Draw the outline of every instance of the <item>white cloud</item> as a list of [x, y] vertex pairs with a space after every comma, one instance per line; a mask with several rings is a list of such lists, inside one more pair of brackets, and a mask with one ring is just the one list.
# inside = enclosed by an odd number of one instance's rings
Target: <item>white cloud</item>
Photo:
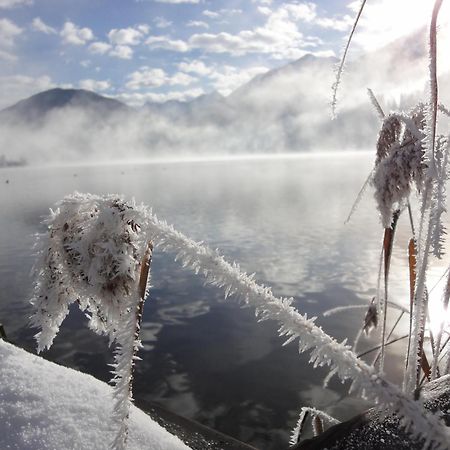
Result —
[[182, 62], [177, 65], [178, 69], [180, 70], [187, 73], [193, 73], [202, 76], [206, 76], [211, 74], [213, 70], [211, 67], [207, 67], [204, 63], [203, 61], [197, 60], [192, 60], [188, 62]]
[[149, 31], [149, 27], [140, 25], [140, 28], [134, 28], [130, 27], [121, 29], [113, 29], [109, 31], [108, 36], [110, 42], [114, 45], [119, 45], [134, 46], [140, 44], [143, 38]]
[[99, 91], [103, 91], [107, 90], [111, 88], [111, 84], [109, 80], [98, 80], [88, 79], [84, 79], [79, 82], [80, 89], [81, 88], [82, 89], [99, 92]]
[[210, 18], [217, 18], [221, 15], [218, 12], [209, 10], [205, 10], [201, 13], [204, 15]]
[[91, 29], [87, 28], [80, 28], [73, 23], [69, 21], [64, 24], [63, 28], [60, 33], [63, 39], [63, 42], [67, 44], [78, 45], [83, 45], [90, 41], [94, 39], [94, 35]]
[[110, 56], [116, 57], [122, 59], [131, 59], [133, 55], [133, 50], [131, 47], [124, 45], [116, 45], [109, 53]]
[[141, 89], [143, 87], [149, 88], [164, 86], [162, 85], [166, 84], [167, 75], [164, 70], [158, 68], [152, 69], [145, 66], [139, 70], [132, 73], [127, 77], [128, 81], [127, 80], [126, 86], [128, 89], [135, 90]]
[[301, 3], [297, 4], [293, 3], [289, 4], [285, 4], [282, 8], [289, 12], [290, 16], [295, 20], [301, 21], [310, 22], [314, 20], [316, 16], [316, 4], [308, 2], [306, 3]]
[[90, 44], [88, 48], [88, 51], [93, 54], [104, 54], [108, 52], [112, 47], [111, 45], [105, 42], [98, 41]]
[[258, 6], [257, 8], [258, 12], [264, 15], [269, 16], [272, 14], [272, 10], [266, 6]]
[[17, 60], [17, 56], [11, 52], [13, 48], [15, 43], [15, 39], [24, 31], [13, 22], [8, 19], [4, 18], [0, 18], [0, 60], [13, 61]]
[[10, 76], [0, 77], [0, 84], [2, 88], [0, 92], [0, 109], [9, 106], [18, 101], [24, 98], [55, 86], [50, 77], [46, 75], [36, 78], [24, 75], [16, 75]]
[[36, 31], [41, 32], [45, 34], [57, 34], [57, 30], [43, 22], [39, 17], [37, 17], [33, 19], [32, 24], [32, 28]]
[[164, 86], [173, 86], [177, 85], [182, 86], [187, 86], [196, 80], [186, 73], [178, 72], [171, 76], [166, 73], [163, 69], [157, 68], [151, 68], [147, 66], [143, 66], [137, 71], [133, 72], [127, 76], [126, 88], [132, 90], [138, 90], [144, 88], [158, 88]]
[[335, 17], [331, 18], [325, 17], [315, 19], [315, 24], [323, 28], [328, 29], [332, 29], [344, 32], [350, 30], [354, 22], [354, 18], [348, 15], [339, 18]]
[[185, 41], [179, 40], [173, 40], [166, 36], [152, 36], [147, 39], [145, 43], [152, 48], [157, 49], [162, 49], [174, 51], [179, 52], [187, 52], [189, 49], [189, 45]]
[[200, 3], [200, 0], [154, 0], [159, 3], [178, 4], [196, 4]]
[[32, 5], [33, 4], [33, 0], [0, 0], [0, 9], [11, 9], [15, 7]]
[[89, 60], [82, 60], [81, 62], [80, 60], [80, 65], [85, 68], [87, 68], [91, 66], [92, 62]]
[[212, 19], [217, 19], [224, 16], [231, 16], [241, 14], [243, 13], [242, 9], [234, 8], [222, 8], [222, 9], [214, 11], [210, 10], [207, 9], [202, 12], [202, 14]]
[[[153, 48], [162, 48], [175, 51], [184, 52], [195, 49], [199, 49], [211, 53], [226, 53], [237, 56], [253, 53], [266, 54], [275, 59], [296, 59], [308, 53], [307, 48], [316, 47], [321, 44], [320, 40], [311, 38], [305, 38], [299, 28], [301, 22], [312, 23], [316, 17], [316, 7], [314, 3], [286, 3], [272, 11], [267, 11], [266, 20], [264, 25], [233, 34], [228, 32], [212, 33], [198, 33], [191, 35], [187, 41], [174, 41], [167, 37], [157, 37], [151, 38], [146, 42]], [[221, 13], [233, 14], [240, 10], [229, 9], [227, 10], [213, 11], [205, 10], [202, 14], [212, 17], [219, 17]]]
[[0, 47], [6, 47], [11, 48], [14, 44], [15, 38], [21, 34], [23, 30], [10, 20], [5, 18], [0, 18]]
[[170, 77], [169, 76], [168, 84], [172, 86], [172, 85], [177, 86], [175, 85], [182, 86], [187, 86], [193, 83], [196, 79], [189, 75], [185, 73], [181, 72], [176, 73]]
[[209, 29], [209, 24], [203, 21], [196, 21], [192, 20], [186, 23], [187, 28], [188, 27], [195, 27]]
[[160, 16], [156, 17], [155, 16], [154, 22], [156, 27], [161, 29], [170, 27], [171, 26], [173, 22], [167, 20], [163, 17], [158, 17]]
[[140, 32], [144, 34], [148, 34], [150, 30], [150, 26], [146, 24], [141, 24], [136, 27]]

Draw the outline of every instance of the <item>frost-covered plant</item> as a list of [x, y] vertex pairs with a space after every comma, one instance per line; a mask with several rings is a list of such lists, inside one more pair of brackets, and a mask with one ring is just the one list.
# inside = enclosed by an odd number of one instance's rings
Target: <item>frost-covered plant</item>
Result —
[[[384, 260], [384, 300], [378, 288], [378, 313], [383, 316], [381, 335], [381, 349], [380, 370], [383, 371], [384, 350], [388, 340], [403, 315], [403, 310], [386, 338], [386, 312], [388, 301], [388, 279], [391, 253], [398, 216], [403, 210], [408, 209], [412, 235], [409, 246], [410, 304], [409, 312], [410, 324], [403, 388], [406, 393], [417, 395], [422, 381], [434, 379], [447, 372], [450, 367], [440, 367], [441, 362], [449, 353], [448, 340], [442, 343], [445, 322], [442, 322], [436, 341], [431, 331], [426, 329], [429, 292], [427, 286], [427, 275], [431, 257], [442, 258], [446, 231], [442, 218], [446, 210], [446, 183], [448, 179], [449, 136], [437, 134], [438, 113], [448, 115], [448, 109], [439, 103], [437, 69], [437, 20], [443, 0], [435, 0], [429, 32], [429, 98], [427, 104], [420, 103], [409, 112], [394, 112], [386, 115], [370, 89], [369, 95], [382, 124], [377, 143], [377, 154], [374, 169], [368, 178], [374, 188], [377, 205], [385, 231], [379, 280]], [[410, 196], [414, 191], [418, 193], [420, 205], [416, 225], [410, 202]], [[431, 344], [432, 362], [431, 368], [424, 347], [425, 334], [428, 333]], [[343, 66], [348, 48], [365, 3], [363, 1], [340, 65]], [[448, 287], [443, 298], [444, 311], [448, 309]], [[335, 99], [337, 82], [333, 89]], [[340, 81], [340, 71], [336, 81]], [[421, 371], [425, 375], [421, 381]]]
[[[330, 374], [351, 382], [351, 390], [375, 402], [386, 414], [395, 412], [411, 437], [423, 439], [424, 448], [448, 448], [449, 432], [439, 416], [425, 411], [420, 396], [420, 368], [430, 378], [450, 371], [449, 339], [442, 344], [443, 326], [433, 347], [432, 369], [428, 370], [423, 346], [428, 297], [426, 282], [430, 253], [441, 258], [443, 251], [442, 242], [445, 230], [441, 220], [445, 209], [445, 182], [447, 178], [448, 137], [436, 135], [437, 112], [448, 113], [446, 107], [439, 107], [436, 71], [436, 22], [442, 0], [436, 0], [430, 32], [430, 100], [406, 113], [392, 113], [386, 116], [372, 94], [372, 99], [383, 122], [377, 144], [377, 156], [374, 170], [369, 178], [375, 188], [375, 195], [385, 230], [379, 280], [384, 262], [384, 299], [371, 304], [364, 323], [367, 332], [382, 318], [380, 365], [366, 364], [345, 342], [339, 343], [315, 324], [315, 318], [308, 318], [292, 307], [292, 298], [276, 298], [270, 288], [255, 283], [254, 276], [245, 275], [236, 263], [228, 264], [219, 253], [191, 240], [152, 214], [147, 208], [126, 202], [117, 196], [102, 197], [77, 194], [65, 198], [48, 220], [49, 233], [40, 239], [43, 247], [33, 302], [37, 309], [32, 322], [43, 330], [37, 336], [39, 350], [50, 347], [71, 303], [76, 302], [87, 314], [94, 331], [106, 335], [117, 344], [115, 370], [116, 402], [114, 416], [119, 426], [114, 448], [124, 448], [126, 438], [126, 420], [130, 403], [133, 362], [139, 343], [139, 323], [144, 295], [138, 281], [149, 240], [164, 251], [174, 252], [184, 266], [205, 277], [207, 282], [224, 289], [225, 297], [233, 294], [242, 304], [253, 306], [260, 320], [274, 319], [279, 325], [279, 334], [286, 338], [285, 345], [297, 340], [299, 352], [310, 351], [313, 366], [329, 366]], [[398, 217], [405, 208], [409, 210], [413, 235], [410, 245], [410, 274], [411, 278], [410, 331], [405, 379], [403, 390], [386, 380], [382, 372], [385, 347], [403, 311], [390, 333], [386, 333], [386, 314], [388, 302], [388, 279], [390, 259]], [[415, 232], [409, 200], [413, 187], [420, 192], [421, 203], [418, 232]], [[364, 0], [347, 44], [334, 87], [333, 108], [336, 103], [336, 94], [350, 42], [365, 4]], [[315, 423], [318, 431], [325, 415], [314, 410]], [[448, 308], [449, 288], [444, 296], [444, 307]], [[306, 413], [304, 409], [299, 421], [299, 431]]]
[[36, 281], [32, 303], [35, 308], [31, 323], [42, 330], [36, 335], [39, 352], [51, 346], [62, 322], [69, 312], [69, 305], [76, 302], [89, 319], [89, 327], [95, 332], [109, 337], [110, 344], [115, 343], [113, 378], [115, 393], [114, 418], [119, 429], [113, 447], [119, 449], [124, 447], [127, 434], [127, 421], [132, 394], [131, 390], [134, 360], [140, 347], [139, 330], [151, 251], [141, 225], [142, 211], [114, 196], [101, 197], [76, 193], [61, 201], [45, 222], [49, 230], [39, 238], [40, 258], [36, 268]]
[[[80, 304], [90, 315], [97, 314], [101, 323], [108, 322], [102, 311], [96, 312], [101, 300], [94, 303], [94, 314], [89, 305], [93, 304], [89, 298], [100, 291], [103, 296], [105, 283], [102, 277], [94, 293], [84, 278], [85, 271], [71, 269], [72, 253], [85, 255], [90, 247], [75, 239], [75, 250], [66, 251], [64, 238], [67, 220], [75, 225], [76, 235], [90, 243], [90, 235], [102, 236], [100, 248], [106, 247], [107, 235], [92, 229], [98, 227], [105, 232], [103, 221], [90, 222], [96, 209], [118, 211], [121, 219], [112, 218], [114, 236], [122, 236], [125, 229], [125, 239], [119, 239], [126, 251], [128, 263], [117, 267], [125, 267], [125, 278], [131, 282], [121, 294], [128, 295], [121, 310], [125, 321], [122, 325], [115, 321], [111, 335], [108, 327], [104, 328], [126, 353], [128, 348], [137, 349], [138, 343], [127, 330], [136, 314], [136, 303], [132, 299], [139, 267], [139, 258], [144, 254], [146, 242], [151, 241], [161, 250], [176, 253], [176, 258], [184, 266], [205, 277], [207, 282], [223, 289], [226, 297], [232, 295], [245, 305], [253, 306], [260, 320], [275, 320], [279, 325], [279, 334], [286, 338], [286, 344], [297, 340], [299, 352], [309, 351], [311, 355], [310, 362], [315, 366], [330, 366], [334, 373], [343, 380], [351, 380], [351, 390], [377, 402], [390, 411], [397, 413], [412, 436], [422, 438], [434, 448], [445, 448], [448, 437], [445, 428], [438, 417], [425, 411], [420, 400], [416, 401], [405, 394], [357, 356], [345, 342], [339, 343], [314, 324], [315, 320], [299, 313], [292, 305], [292, 298], [276, 298], [270, 288], [257, 284], [253, 277], [242, 273], [238, 264], [228, 264], [219, 253], [189, 239], [164, 222], [159, 220], [147, 208], [126, 202], [120, 198], [75, 194], [64, 199], [49, 221], [50, 226], [40, 267], [36, 294], [34, 303], [38, 309], [33, 322], [43, 328], [38, 340], [47, 337], [46, 343], [50, 344], [67, 312], [67, 306], [71, 299], [80, 300]], [[131, 366], [128, 359], [119, 359], [116, 371], [121, 380], [129, 380], [124, 375], [122, 364], [126, 367], [125, 374], [129, 374]], [[123, 402], [118, 401], [119, 413], [116, 417], [123, 419]], [[102, 264], [94, 264], [94, 274], [101, 267], [100, 273], [106, 273]], [[121, 383], [119, 400], [123, 398], [125, 384]], [[55, 321], [48, 314], [50, 310], [59, 318]], [[127, 353], [127, 358], [132, 355], [132, 350]], [[49, 260], [47, 254], [54, 255]], [[118, 436], [123, 436], [123, 428]], [[116, 261], [108, 256], [107, 260]], [[86, 289], [86, 298], [82, 289]], [[87, 215], [86, 221], [81, 219]]]
[[[402, 310], [390, 332], [386, 334], [386, 314], [387, 310], [390, 260], [399, 215], [407, 209], [410, 220], [412, 236], [408, 246], [410, 286], [410, 305], [406, 312], [410, 319], [403, 388], [407, 395], [419, 396], [421, 384], [426, 380], [431, 380], [447, 373], [450, 368], [450, 336], [442, 343], [444, 332], [448, 332], [442, 319], [436, 339], [427, 327], [429, 290], [427, 286], [427, 276], [431, 257], [442, 258], [444, 254], [444, 242], [446, 231], [442, 218], [446, 210], [446, 183], [448, 179], [449, 136], [437, 134], [438, 113], [449, 115], [448, 108], [439, 104], [437, 68], [437, 21], [443, 0], [435, 0], [429, 31], [429, 100], [425, 103], [420, 103], [408, 112], [392, 112], [386, 116], [370, 88], [369, 96], [382, 123], [376, 146], [377, 152], [375, 166], [359, 194], [350, 214], [354, 211], [367, 185], [372, 184], [382, 224], [385, 230], [379, 269], [377, 293], [377, 310], [375, 315], [371, 302], [363, 327], [358, 334], [354, 348], [366, 325], [368, 316], [381, 316], [381, 349], [374, 362], [380, 361], [379, 370], [383, 371], [385, 349], [392, 334], [406, 311]], [[332, 110], [334, 115], [336, 104], [336, 96], [349, 46], [366, 2], [362, 1], [341, 60], [333, 90]], [[415, 191], [418, 195], [420, 207], [417, 215], [413, 214], [409, 198]], [[444, 311], [447, 316], [450, 293], [448, 280], [442, 302]], [[428, 361], [424, 344], [427, 333], [430, 341], [432, 365]], [[380, 292], [380, 286], [384, 278], [384, 293]], [[334, 375], [333, 370], [328, 378]]]
[[375, 197], [384, 227], [390, 227], [394, 211], [404, 209], [408, 200], [413, 185], [418, 191], [422, 190], [426, 165], [424, 159], [424, 148], [423, 141], [425, 137], [424, 129], [425, 123], [424, 105], [420, 104], [407, 114], [392, 113], [385, 118], [382, 124], [377, 143], [377, 153], [372, 182], [375, 189]]

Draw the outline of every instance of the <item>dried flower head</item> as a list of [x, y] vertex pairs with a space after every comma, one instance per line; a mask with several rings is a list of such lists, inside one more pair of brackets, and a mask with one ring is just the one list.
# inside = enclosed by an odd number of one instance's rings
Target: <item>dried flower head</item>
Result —
[[423, 142], [425, 135], [424, 131], [425, 125], [424, 105], [420, 104], [407, 114], [390, 114], [384, 119], [377, 143], [377, 155], [374, 174], [372, 182], [375, 188], [375, 197], [384, 226], [389, 228], [394, 210], [401, 209], [409, 196], [413, 185], [420, 191], [423, 183], [426, 165], [424, 159], [424, 147]]
[[77, 302], [89, 319], [89, 327], [97, 333], [109, 335], [110, 343], [116, 344], [112, 383], [115, 388], [115, 401], [113, 417], [118, 432], [111, 447], [117, 450], [124, 450], [128, 431], [127, 420], [132, 399], [132, 385], [134, 361], [140, 345], [139, 331], [143, 300], [141, 296], [143, 281], [139, 279], [144, 254], [148, 257], [150, 252], [143, 227], [147, 219], [147, 210], [132, 203], [128, 203], [116, 196], [102, 196], [75, 194], [62, 200], [46, 221], [48, 232], [39, 238], [41, 246], [40, 259], [35, 269], [37, 274], [32, 302], [36, 309], [32, 319], [32, 324], [42, 329], [36, 336], [39, 351], [51, 346], [62, 322], [68, 313], [70, 304]]
[[34, 296], [32, 302], [37, 310], [32, 318], [33, 324], [43, 329], [37, 336], [39, 351], [50, 347], [62, 321], [68, 313], [68, 306], [76, 301], [82, 310], [87, 312], [90, 322], [90, 328], [99, 333], [107, 333], [113, 341], [118, 325], [129, 307], [136, 302], [136, 286], [142, 258], [146, 245], [145, 237], [140, 231], [144, 215], [139, 210], [115, 196], [100, 197], [75, 193], [58, 204], [58, 208], [46, 221], [50, 232], [40, 237], [41, 257], [36, 267], [37, 277]]

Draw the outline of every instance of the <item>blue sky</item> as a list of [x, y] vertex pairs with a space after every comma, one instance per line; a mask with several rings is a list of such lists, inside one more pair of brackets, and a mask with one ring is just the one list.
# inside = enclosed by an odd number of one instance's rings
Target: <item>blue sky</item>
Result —
[[[214, 90], [226, 95], [256, 75], [299, 58], [308, 52], [323, 56], [338, 55], [351, 26], [359, 1], [320, 0], [315, 2], [266, 0], [0, 0], [0, 108], [36, 92], [55, 86], [83, 88], [118, 98], [136, 106], [147, 101], [186, 100]], [[371, 0], [355, 39], [353, 52], [372, 50], [426, 23], [433, 1]]]

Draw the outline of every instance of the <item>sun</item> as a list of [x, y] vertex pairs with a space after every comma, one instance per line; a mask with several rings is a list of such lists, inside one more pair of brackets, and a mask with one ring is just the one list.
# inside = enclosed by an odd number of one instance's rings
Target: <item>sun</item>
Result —
[[[367, 2], [360, 24], [354, 38], [355, 43], [359, 44], [365, 51], [373, 51], [401, 38], [410, 35], [416, 31], [428, 28], [430, 21], [435, 0], [425, 0], [413, 2], [410, 0], [380, 0], [373, 2]], [[440, 13], [438, 22], [440, 30], [439, 35], [448, 34], [447, 32], [450, 19], [450, 7], [449, 2], [444, 2]], [[448, 39], [443, 39], [446, 49], [450, 49], [447, 44]], [[426, 33], [423, 38], [426, 39]]]

